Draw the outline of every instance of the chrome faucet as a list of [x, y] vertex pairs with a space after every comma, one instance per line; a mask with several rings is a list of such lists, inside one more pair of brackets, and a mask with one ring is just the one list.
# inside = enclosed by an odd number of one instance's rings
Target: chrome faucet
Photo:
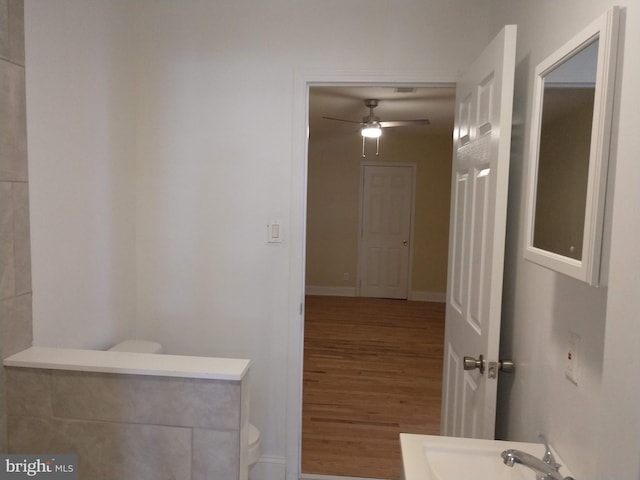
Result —
[[555, 467], [556, 471], [562, 466], [556, 462], [546, 437], [544, 434], [540, 433], [538, 437], [543, 443], [545, 447], [545, 453], [542, 459], [543, 462]]
[[543, 442], [545, 446], [545, 453], [542, 459], [538, 459], [529, 453], [514, 449], [510, 449], [503, 451], [501, 455], [505, 465], [512, 468], [516, 463], [521, 464], [529, 468], [535, 472], [537, 480], [575, 480], [571, 477], [564, 477], [558, 472], [561, 465], [556, 462], [545, 436], [540, 433], [539, 437]]

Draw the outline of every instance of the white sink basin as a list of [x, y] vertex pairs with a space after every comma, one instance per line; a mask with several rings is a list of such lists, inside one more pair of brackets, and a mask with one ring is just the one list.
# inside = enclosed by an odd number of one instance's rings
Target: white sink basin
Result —
[[[409, 434], [400, 434], [404, 480], [535, 480], [535, 473], [527, 467], [517, 464], [512, 468], [504, 465], [500, 453], [507, 449], [519, 449], [541, 459], [545, 451], [543, 445], [535, 443], [511, 442]], [[572, 475], [565, 467], [560, 467], [560, 473], [565, 477]], [[553, 450], [556, 461], [560, 464], [564, 463]]]

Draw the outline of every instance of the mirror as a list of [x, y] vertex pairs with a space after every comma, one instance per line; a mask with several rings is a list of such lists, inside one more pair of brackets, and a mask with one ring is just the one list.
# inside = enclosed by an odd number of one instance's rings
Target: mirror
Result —
[[535, 73], [532, 122], [525, 258], [546, 267], [594, 285], [599, 284], [605, 199], [615, 75], [619, 8], [614, 7], [537, 66]]

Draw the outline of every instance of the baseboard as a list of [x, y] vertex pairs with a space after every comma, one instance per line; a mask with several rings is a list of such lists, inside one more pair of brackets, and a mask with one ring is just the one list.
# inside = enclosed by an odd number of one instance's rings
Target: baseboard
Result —
[[431, 302], [446, 303], [446, 292], [438, 292], [416, 291], [411, 291], [409, 295], [409, 300], [416, 301]]
[[299, 480], [383, 480], [381, 479], [377, 479], [358, 477], [333, 476], [329, 475], [306, 474], [302, 473]]
[[[304, 290], [307, 295], [331, 296], [356, 297], [356, 287], [318, 286], [308, 285]], [[415, 301], [431, 302], [446, 303], [446, 292], [415, 291], [410, 291], [408, 300]]]
[[249, 480], [283, 480], [286, 475], [286, 459], [282, 457], [263, 455], [250, 471], [249, 474]]
[[356, 297], [356, 287], [325, 286], [319, 286], [307, 285], [304, 292], [308, 295], [331, 296]]

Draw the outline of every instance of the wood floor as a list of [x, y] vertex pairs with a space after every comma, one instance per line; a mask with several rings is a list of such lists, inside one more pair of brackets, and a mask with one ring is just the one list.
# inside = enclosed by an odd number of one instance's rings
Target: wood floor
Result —
[[401, 432], [439, 434], [444, 332], [444, 304], [383, 299], [307, 296], [305, 314], [302, 456], [302, 473], [385, 479], [399, 479], [401, 474], [399, 436]]

